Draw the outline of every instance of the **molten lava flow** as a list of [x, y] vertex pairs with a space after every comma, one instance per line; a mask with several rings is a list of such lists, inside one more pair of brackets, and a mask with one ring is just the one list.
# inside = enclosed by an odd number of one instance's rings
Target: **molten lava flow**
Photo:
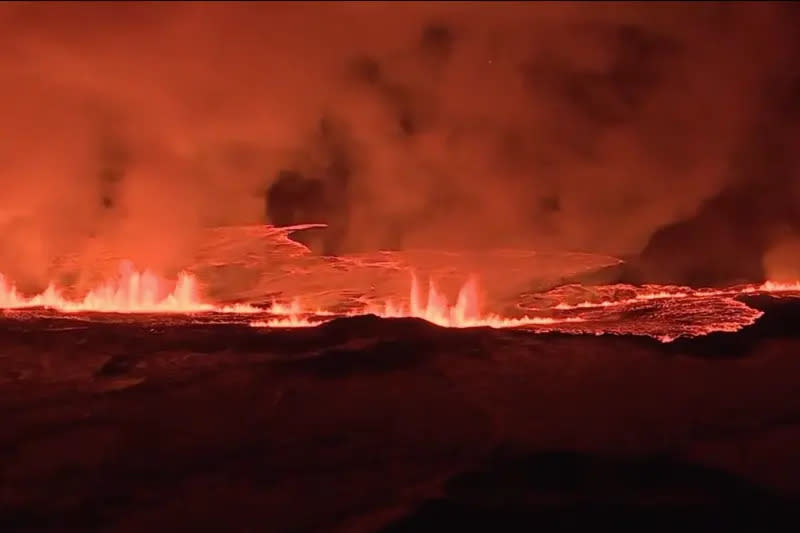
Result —
[[[390, 300], [381, 306], [367, 305], [364, 309], [347, 313], [346, 316], [373, 314], [383, 318], [419, 318], [443, 327], [456, 328], [481, 327], [506, 328], [539, 325], [548, 325], [566, 322], [580, 322], [581, 318], [575, 317], [560, 319], [548, 317], [537, 317], [505, 318], [495, 314], [483, 314], [480, 309], [479, 294], [477, 282], [474, 278], [463, 285], [458, 294], [455, 305], [451, 305], [433, 282], [429, 282], [427, 298], [423, 298], [416, 276], [412, 276], [408, 306], [397, 304]], [[275, 315], [282, 315], [282, 318], [250, 322], [252, 327], [314, 327], [326, 321], [306, 317], [333, 316], [333, 313], [315, 312], [304, 311], [297, 298], [290, 305], [274, 303], [269, 311]]]
[[306, 318], [310, 315], [319, 316], [335, 316], [335, 313], [319, 310], [311, 312], [304, 309], [299, 298], [294, 298], [289, 305], [273, 301], [270, 307], [266, 310], [269, 314], [278, 316], [279, 318], [251, 321], [250, 326], [255, 327], [286, 328], [291, 328], [314, 327], [323, 324], [327, 320], [312, 319]]
[[334, 316], [337, 314], [331, 312], [319, 309], [312, 311], [307, 310], [303, 307], [299, 298], [294, 298], [289, 305], [274, 301], [268, 309], [269, 314], [291, 317], [296, 317], [305, 314], [312, 314], [318, 316]]
[[787, 283], [768, 281], [759, 285], [750, 285], [742, 287], [725, 289], [693, 289], [686, 287], [665, 287], [657, 288], [653, 286], [635, 287], [626, 287], [630, 290], [637, 292], [633, 297], [618, 299], [608, 299], [597, 301], [585, 301], [573, 303], [560, 302], [552, 308], [563, 311], [568, 310], [613, 307], [621, 307], [640, 302], [698, 298], [727, 297], [731, 298], [741, 295], [760, 293], [766, 293], [775, 294], [800, 292], [800, 282]]
[[312, 320], [295, 315], [287, 316], [287, 317], [264, 320], [251, 321], [249, 326], [256, 327], [279, 328], [295, 328], [316, 327], [326, 322], [326, 320]]
[[771, 293], [794, 292], [800, 292], [800, 281], [790, 282], [782, 282], [766, 281], [766, 282], [756, 287], [748, 287], [742, 292], [764, 292]]
[[[266, 293], [288, 295], [287, 299], [262, 308], [244, 304], [216, 305], [201, 299], [199, 282], [192, 274], [182, 273], [175, 282], [168, 282], [149, 272], [137, 272], [125, 262], [118, 278], [94, 288], [80, 298], [72, 298], [53, 283], [36, 296], [24, 296], [4, 277], [0, 275], [0, 309], [30, 309], [24, 313], [13, 313], [16, 320], [40, 313], [39, 308], [71, 313], [82, 312], [116, 313], [115, 317], [95, 317], [99, 320], [126, 320], [123, 313], [190, 314], [189, 321], [215, 323], [249, 321], [240, 315], [260, 313], [250, 324], [255, 327], [282, 328], [315, 327], [334, 318], [371, 314], [387, 318], [418, 318], [443, 327], [454, 328], [480, 327], [511, 328], [579, 334], [645, 335], [666, 342], [685, 337], [696, 337], [716, 332], [735, 332], [756, 322], [764, 314], [742, 297], [761, 294], [784, 298], [800, 298], [800, 282], [768, 282], [720, 289], [699, 289], [677, 286], [649, 285], [637, 286], [617, 284], [601, 286], [561, 285], [544, 292], [520, 292], [522, 273], [510, 284], [502, 283], [496, 272], [494, 282], [486, 285], [483, 274], [481, 292], [475, 277], [461, 287], [453, 304], [439, 287], [431, 281], [425, 290], [413, 275], [409, 291], [402, 272], [421, 272], [408, 266], [413, 254], [402, 257], [379, 255], [375, 257], [337, 258], [331, 263], [308, 263], [296, 268], [281, 267], [264, 270], [261, 263], [254, 266], [256, 272], [265, 276], [268, 283], [261, 277], [240, 299], [254, 301]], [[426, 278], [440, 280], [443, 286], [450, 287], [459, 268], [444, 268], [438, 262], [444, 258], [437, 257], [421, 271]], [[492, 303], [500, 308], [517, 307], [515, 314], [505, 315], [483, 312], [480, 298], [483, 291], [495, 297]], [[299, 261], [308, 256], [300, 248], [286, 244], [277, 256]], [[206, 284], [215, 272], [194, 269]], [[431, 257], [423, 254], [412, 262], [423, 263]], [[493, 270], [508, 257], [504, 255], [491, 265]], [[514, 266], [515, 271], [531, 271], [524, 264]], [[399, 301], [393, 297], [407, 291], [408, 296]], [[170, 323], [187, 319], [172, 316]], [[213, 313], [228, 313], [223, 319]], [[160, 322], [166, 319], [150, 317]]]
[[271, 314], [286, 316], [296, 316], [304, 313], [299, 298], [295, 298], [289, 305], [274, 301], [273, 302], [269, 310]]
[[[800, 283], [767, 283], [724, 289], [694, 289], [689, 287], [648, 285], [642, 286], [619, 285], [591, 287], [564, 286], [537, 296], [544, 301], [536, 305], [518, 304], [521, 309], [550, 316], [526, 316], [514, 318], [481, 312], [478, 285], [474, 278], [462, 286], [452, 306], [434, 283], [430, 282], [424, 295], [416, 276], [412, 276], [410, 292], [407, 303], [397, 303], [391, 299], [380, 305], [368, 304], [357, 310], [346, 312], [344, 316], [371, 314], [386, 318], [418, 317], [436, 325], [452, 328], [481, 327], [504, 328], [518, 328], [553, 325], [560, 331], [578, 334], [623, 334], [646, 335], [667, 343], [682, 337], [698, 337], [714, 332], [734, 332], [752, 324], [764, 314], [739, 300], [738, 296], [758, 293], [789, 294], [800, 292]], [[323, 313], [306, 310], [296, 298], [290, 305], [274, 303], [269, 312], [279, 317], [250, 324], [259, 327], [312, 327], [324, 323]], [[593, 294], [591, 299], [579, 295]]]
[[520, 296], [518, 307], [523, 309], [538, 312], [549, 310], [562, 316], [578, 316], [584, 320], [579, 327], [559, 326], [559, 330], [563, 332], [632, 335], [646, 335], [667, 343], [685, 337], [697, 337], [717, 332], [735, 332], [755, 323], [765, 313], [750, 306], [739, 297], [764, 293], [780, 297], [797, 297], [800, 292], [800, 283], [778, 283], [769, 281], [762, 284], [731, 287], [723, 289], [694, 289], [690, 287], [646, 285], [642, 286], [618, 285], [588, 287], [577, 285], [567, 285], [555, 288], [545, 293], [525, 294]]
[[170, 284], [148, 271], [142, 273], [136, 272], [129, 264], [123, 263], [119, 278], [90, 291], [83, 299], [77, 301], [66, 298], [54, 284], [50, 284], [44, 292], [36, 296], [26, 297], [18, 293], [14, 285], [8, 282], [4, 276], [0, 275], [0, 309], [17, 309], [37, 307], [43, 307], [64, 312], [159, 313], [187, 313], [208, 312], [251, 313], [259, 310], [248, 305], [217, 306], [201, 302], [196, 278], [186, 273], [181, 273], [172, 290], [168, 289]]
[[619, 307], [640, 302], [669, 299], [680, 299], [689, 297], [693, 293], [684, 291], [680, 288], [676, 288], [676, 290], [672, 291], [663, 290], [655, 292], [643, 292], [632, 297], [628, 298], [613, 300], [603, 300], [595, 302], [587, 301], [571, 304], [565, 302], [561, 302], [554, 306], [554, 309], [562, 311], [568, 310], [598, 308]]

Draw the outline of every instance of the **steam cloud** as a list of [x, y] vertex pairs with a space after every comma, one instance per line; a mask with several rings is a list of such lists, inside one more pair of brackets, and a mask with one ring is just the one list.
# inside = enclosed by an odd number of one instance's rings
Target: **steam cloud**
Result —
[[798, 57], [796, 7], [787, 4], [375, 3], [312, 4], [113, 3], [69, 4], [16, 3], [0, 5], [0, 112], [3, 119], [0, 149], [0, 270], [32, 286], [47, 281], [49, 264], [63, 253], [90, 255], [99, 247], [109, 248], [158, 271], [180, 268], [205, 227], [223, 224], [329, 222], [320, 250], [327, 253], [373, 248], [519, 246], [641, 255], [636, 274], [643, 278], [695, 279], [758, 276], [766, 253], [768, 266], [794, 261], [797, 255], [770, 251], [793, 249], [800, 202], [792, 145], [796, 143], [799, 79], [791, 72]]

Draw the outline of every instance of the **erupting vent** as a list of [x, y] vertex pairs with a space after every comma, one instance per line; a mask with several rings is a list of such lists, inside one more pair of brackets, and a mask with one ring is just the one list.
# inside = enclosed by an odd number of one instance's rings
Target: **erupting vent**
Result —
[[199, 298], [198, 284], [195, 277], [181, 272], [176, 283], [170, 283], [147, 271], [137, 273], [129, 263], [122, 263], [119, 278], [90, 291], [80, 300], [75, 301], [64, 297], [62, 291], [52, 283], [40, 294], [28, 297], [21, 295], [13, 284], [0, 273], [0, 306], [4, 309], [19, 309], [40, 307], [68, 313], [81, 312], [143, 313], [192, 313], [209, 311], [243, 313], [258, 311], [254, 308], [246, 305], [218, 306], [201, 302]]
[[388, 318], [414, 317], [447, 328], [489, 327], [494, 328], [515, 328], [538, 332], [553, 331], [580, 334], [623, 334], [646, 335], [668, 342], [680, 337], [699, 336], [718, 331], [733, 332], [751, 324], [763, 314], [740, 301], [739, 297], [760, 293], [800, 296], [800, 283], [767, 282], [763, 284], [734, 287], [725, 290], [652, 285], [638, 286], [616, 285], [590, 287], [567, 285], [540, 292], [524, 292], [503, 308], [506, 312], [486, 311], [478, 279], [473, 277], [463, 284], [452, 301], [431, 278], [424, 289], [416, 275], [411, 275], [410, 289], [405, 297], [378, 298], [362, 295], [355, 299], [343, 291], [339, 299], [350, 304], [328, 307], [312, 305], [313, 295], [299, 296], [261, 306], [249, 303], [213, 304], [202, 298], [201, 284], [195, 274], [181, 273], [176, 281], [167, 281], [150, 272], [136, 272], [130, 263], [124, 263], [117, 278], [91, 290], [81, 298], [71, 299], [64, 296], [64, 291], [52, 283], [42, 294], [27, 296], [22, 294], [4, 277], [0, 276], [0, 307], [13, 316], [23, 317], [19, 312], [33, 313], [52, 312], [74, 314], [97, 313], [123, 315], [135, 313], [184, 315], [187, 320], [197, 320], [199, 315], [224, 314], [227, 321], [241, 322], [254, 327], [276, 328], [313, 327], [336, 318], [370, 314]]

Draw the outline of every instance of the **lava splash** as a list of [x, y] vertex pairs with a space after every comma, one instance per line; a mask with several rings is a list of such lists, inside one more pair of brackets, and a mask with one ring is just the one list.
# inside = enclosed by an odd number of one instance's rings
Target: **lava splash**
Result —
[[412, 317], [419, 318], [443, 327], [457, 328], [480, 327], [505, 328], [538, 325], [546, 325], [564, 322], [578, 322], [582, 320], [578, 317], [560, 319], [551, 317], [532, 317], [527, 315], [517, 318], [506, 318], [496, 314], [482, 312], [477, 279], [471, 278], [460, 288], [455, 305], [450, 305], [446, 297], [431, 279], [428, 285], [427, 298], [423, 299], [422, 292], [417, 277], [412, 276], [408, 307], [388, 301], [383, 307], [368, 308], [366, 312], [386, 318]]

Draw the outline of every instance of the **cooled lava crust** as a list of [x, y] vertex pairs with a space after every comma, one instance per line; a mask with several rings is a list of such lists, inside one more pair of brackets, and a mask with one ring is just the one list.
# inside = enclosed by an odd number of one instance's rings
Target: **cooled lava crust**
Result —
[[215, 324], [137, 316], [119, 322], [45, 314], [3, 318], [0, 333], [0, 439], [1, 469], [0, 530], [7, 531], [189, 531], [438, 531], [455, 529], [503, 531], [629, 525], [665, 531], [687, 526], [769, 528], [796, 514], [800, 484], [800, 356], [800, 301], [764, 295], [746, 298], [747, 304], [766, 312], [755, 324], [735, 333], [719, 333], [665, 344], [644, 336], [539, 334], [509, 330], [440, 328], [417, 319], [381, 319], [371, 316], [338, 319], [316, 328], [293, 330], [254, 329], [243, 324]]

